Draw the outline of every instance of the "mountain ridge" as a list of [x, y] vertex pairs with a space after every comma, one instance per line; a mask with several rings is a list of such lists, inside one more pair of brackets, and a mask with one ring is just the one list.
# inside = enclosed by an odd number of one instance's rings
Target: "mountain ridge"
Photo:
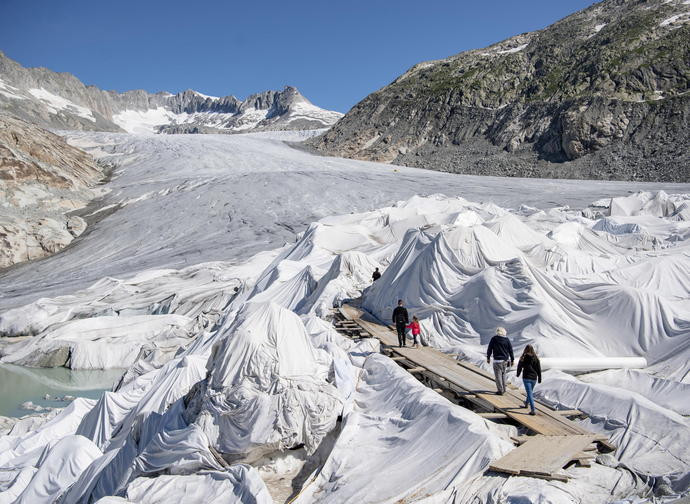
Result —
[[152, 93], [142, 90], [131, 90], [120, 93], [85, 84], [69, 72], [55, 72], [44, 67], [26, 68], [0, 51], [0, 111], [46, 128], [143, 133], [227, 133], [266, 130], [316, 129], [330, 126], [343, 115], [338, 112], [325, 110], [314, 105], [292, 86], [276, 91], [271, 90], [253, 94], [242, 100], [232, 95], [221, 97], [211, 97], [193, 90], [187, 90], [174, 94], [163, 91]]
[[466, 51], [444, 59], [418, 63], [388, 85], [367, 96], [327, 132], [309, 141], [309, 146], [320, 153], [454, 172], [483, 175], [678, 181], [690, 181], [690, 161], [686, 147], [690, 142], [690, 1], [605, 0], [571, 15], [541, 30], [520, 34], [484, 48]]

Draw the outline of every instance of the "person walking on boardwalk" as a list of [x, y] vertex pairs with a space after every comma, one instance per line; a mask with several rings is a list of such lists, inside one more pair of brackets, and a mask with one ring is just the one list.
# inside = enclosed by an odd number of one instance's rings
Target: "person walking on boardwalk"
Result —
[[413, 337], [413, 344], [415, 348], [419, 347], [417, 339], [421, 331], [419, 321], [417, 316], [413, 316], [413, 320], [410, 324], [405, 327], [411, 330]]
[[381, 276], [381, 273], [379, 272], [379, 268], [377, 267], [372, 275], [372, 277], [373, 281], [374, 281], [378, 280]]
[[397, 336], [398, 334], [399, 347], [405, 347], [405, 331], [406, 327], [409, 322], [409, 317], [406, 308], [404, 308], [402, 300], [398, 300], [398, 306], [394, 309], [392, 319], [396, 326]]
[[507, 333], [504, 327], [497, 327], [496, 334], [490, 341], [487, 352], [487, 361], [490, 365], [493, 353], [494, 360], [493, 367], [498, 394], [503, 395], [506, 390], [506, 386], [505, 375], [508, 367], [512, 367], [514, 360], [514, 356], [511, 342], [506, 336]]
[[525, 408], [530, 407], [530, 415], [536, 414], [533, 396], [533, 391], [537, 382], [541, 384], [541, 370], [539, 358], [531, 345], [527, 345], [524, 350], [518, 362], [517, 373], [518, 378], [523, 372], [523, 382], [527, 396], [527, 400], [525, 403]]

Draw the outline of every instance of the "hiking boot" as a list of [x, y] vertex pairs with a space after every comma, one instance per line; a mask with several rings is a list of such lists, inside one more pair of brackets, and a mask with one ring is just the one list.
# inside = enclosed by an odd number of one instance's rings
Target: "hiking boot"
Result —
[[533, 410], [531, 410], [529, 414], [529, 415], [534, 416], [536, 415], [536, 412]]

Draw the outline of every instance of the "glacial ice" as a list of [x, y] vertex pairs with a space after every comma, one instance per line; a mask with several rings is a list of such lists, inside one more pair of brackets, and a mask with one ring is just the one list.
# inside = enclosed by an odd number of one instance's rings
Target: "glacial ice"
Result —
[[[520, 208], [507, 192], [497, 202], [476, 202], [477, 180], [465, 178], [464, 196], [412, 196], [421, 176], [431, 190], [445, 184], [448, 193], [462, 192], [447, 176], [410, 170], [392, 175], [388, 166], [312, 157], [280, 145], [273, 136], [247, 135], [246, 146], [236, 139], [133, 139], [125, 136], [92, 134], [88, 138], [124, 143], [113, 148], [127, 161], [116, 197], [129, 202], [144, 193], [152, 195], [117, 209], [79, 243], [62, 253], [84, 266], [86, 278], [66, 284], [59, 296], [20, 267], [6, 277], [18, 300], [1, 302], [0, 331], [11, 336], [34, 335], [1, 349], [3, 361], [30, 363], [34, 355], [55, 355], [55, 345], [67, 345], [69, 358], [82, 367], [131, 364], [116, 387], [97, 400], [77, 399], [61, 411], [17, 422], [0, 440], [0, 502], [163, 503], [185, 492], [189, 502], [274, 502], [281, 470], [294, 490], [295, 502], [385, 502], [456, 503], [514, 501], [583, 502], [687, 493], [690, 471], [690, 436], [686, 404], [690, 349], [690, 222], [676, 217], [689, 197], [684, 193], [637, 193], [578, 206], [571, 193], [568, 207], [549, 205], [544, 196]], [[498, 324], [506, 327], [517, 351], [530, 342], [543, 357], [645, 357], [649, 367], [574, 376], [550, 369], [535, 391], [542, 400], [562, 408], [577, 408], [589, 415], [582, 425], [610, 436], [619, 449], [588, 468], [568, 468], [569, 483], [484, 474], [490, 462], [511, 450], [514, 427], [495, 425], [427, 388], [380, 353], [376, 340], [353, 342], [339, 335], [328, 321], [330, 307], [360, 296], [364, 307], [385, 323], [398, 297], [421, 319], [423, 342], [485, 367], [485, 345]], [[199, 149], [205, 142], [214, 157], [230, 146], [246, 149], [234, 161], [263, 159], [270, 166], [282, 152], [288, 168], [279, 172], [293, 191], [290, 171], [306, 170], [319, 181], [338, 176], [341, 193], [367, 179], [401, 184], [380, 200], [365, 188], [357, 205], [327, 207], [333, 193], [313, 197], [322, 215], [302, 225], [286, 244], [270, 228], [239, 256], [222, 236], [203, 237], [213, 226], [200, 230], [197, 256], [182, 244], [186, 267], [171, 260], [174, 240], [187, 240], [187, 226], [223, 203], [221, 165], [207, 166], [219, 179], [200, 190], [191, 176], [181, 184], [161, 147]], [[85, 252], [103, 244], [135, 210], [155, 212], [172, 233], [156, 246], [134, 254], [129, 271], [122, 250], [143, 239], [135, 229], [106, 257], [86, 260]], [[218, 200], [174, 229], [174, 219], [164, 213], [173, 204], [158, 192], [168, 183], [192, 194], [177, 203]], [[270, 478], [256, 468], [287, 453], [301, 454]], [[614, 237], [645, 233], [655, 239], [654, 247], [637, 247]], [[44, 262], [62, 274], [70, 268], [60, 254]], [[287, 211], [281, 201], [254, 214]], [[384, 275], [372, 285], [369, 277], [376, 266]], [[134, 189], [137, 176], [149, 180], [148, 187]], [[315, 160], [330, 165], [332, 172], [315, 169]], [[589, 188], [591, 202], [603, 195]]]

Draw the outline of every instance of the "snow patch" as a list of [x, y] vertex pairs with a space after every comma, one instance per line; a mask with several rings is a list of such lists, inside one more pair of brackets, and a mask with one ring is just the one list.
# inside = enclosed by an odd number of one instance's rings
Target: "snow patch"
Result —
[[526, 43], [510, 49], [499, 51], [497, 51], [497, 54], [510, 54], [519, 52], [525, 49], [529, 44], [530, 43]]
[[113, 122], [129, 133], [146, 135], [156, 133], [158, 126], [168, 124], [177, 116], [160, 105], [157, 109], [137, 110], [126, 110], [113, 115]]
[[666, 19], [660, 22], [659, 25], [661, 27], [672, 25], [678, 25], [685, 24], [690, 22], [690, 11], [683, 13], [677, 14]]
[[80, 106], [60, 96], [53, 94], [42, 88], [33, 88], [28, 90], [28, 92], [46, 104], [51, 113], [56, 114], [60, 111], [66, 111], [77, 115], [93, 122], [97, 122], [91, 110], [85, 107]]
[[203, 94], [197, 91], [193, 91], [195, 90], [191, 91], [198, 96], [199, 96], [206, 99], [216, 100], [220, 98], [216, 96], [211, 96]]
[[292, 105], [288, 113], [287, 122], [291, 122], [300, 119], [317, 119], [328, 125], [335, 124], [344, 114], [334, 111], [326, 110], [307, 102], [299, 102]]
[[243, 131], [255, 128], [260, 122], [266, 119], [269, 111], [268, 109], [260, 109], [250, 108], [240, 112], [237, 123], [239, 124], [231, 129], [238, 131]]
[[16, 94], [16, 92], [21, 92], [18, 88], [11, 86], [7, 84], [0, 79], [0, 94], [8, 98], [22, 100], [27, 98]]

